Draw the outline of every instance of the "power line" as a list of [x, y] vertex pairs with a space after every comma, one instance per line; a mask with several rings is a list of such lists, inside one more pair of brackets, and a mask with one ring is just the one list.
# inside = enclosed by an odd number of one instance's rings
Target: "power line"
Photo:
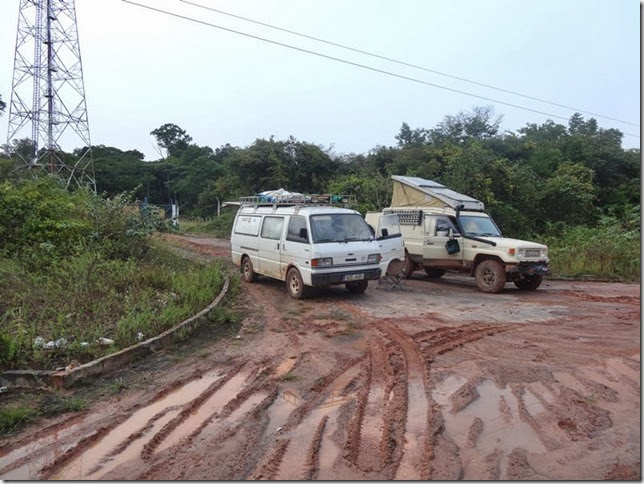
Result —
[[[143, 8], [211, 27], [261, 41], [324, 58], [372, 71], [398, 78], [468, 96], [503, 105], [559, 119], [568, 121], [568, 118], [550, 113], [498, 100], [456, 89], [444, 86], [377, 68], [339, 58], [272, 40], [251, 34], [239, 31], [182, 15], [135, 2], [131, 0], [121, 0], [124, 2]], [[639, 136], [628, 133], [622, 134], [639, 138]]]
[[639, 124], [626, 121], [606, 115], [595, 113], [544, 99], [532, 96], [515, 91], [498, 87], [436, 70], [367, 51], [298, 32], [221, 10], [192, 2], [188, 0], [180, 0], [181, 2], [224, 15], [239, 19], [269, 28], [330, 45], [383, 60], [425, 71], [461, 81], [532, 100], [586, 114], [634, 126], [639, 126]]

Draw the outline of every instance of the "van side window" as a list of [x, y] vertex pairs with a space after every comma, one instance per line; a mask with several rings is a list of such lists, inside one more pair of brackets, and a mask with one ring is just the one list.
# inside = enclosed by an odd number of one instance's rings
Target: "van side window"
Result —
[[256, 236], [259, 234], [259, 229], [261, 222], [261, 216], [248, 216], [244, 215], [238, 217], [235, 225], [234, 232], [238, 234]]
[[261, 232], [261, 237], [269, 239], [279, 240], [281, 236], [284, 218], [282, 217], [265, 217]]
[[301, 229], [307, 229], [306, 221], [305, 217], [301, 216], [292, 216], [289, 223], [287, 235], [286, 239], [289, 241], [303, 243], [309, 243], [308, 236], [304, 238], [300, 236], [301, 234]]

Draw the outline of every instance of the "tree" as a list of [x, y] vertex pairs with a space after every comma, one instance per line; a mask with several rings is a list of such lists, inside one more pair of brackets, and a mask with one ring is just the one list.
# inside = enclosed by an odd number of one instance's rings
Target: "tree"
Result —
[[492, 106], [479, 106], [473, 108], [472, 112], [461, 112], [454, 116], [449, 115], [445, 116], [444, 120], [434, 129], [430, 130], [429, 137], [432, 142], [439, 144], [443, 144], [449, 142], [460, 144], [469, 139], [486, 139], [497, 136], [502, 118], [501, 115], [495, 117], [494, 110]]
[[187, 148], [192, 139], [185, 131], [175, 124], [167, 123], [149, 133], [156, 138], [157, 144], [161, 149], [166, 151], [166, 156], [168, 155], [175, 156]]
[[6, 104], [3, 100], [2, 102], [2, 96], [0, 93], [0, 116], [2, 116], [3, 115], [6, 108]]

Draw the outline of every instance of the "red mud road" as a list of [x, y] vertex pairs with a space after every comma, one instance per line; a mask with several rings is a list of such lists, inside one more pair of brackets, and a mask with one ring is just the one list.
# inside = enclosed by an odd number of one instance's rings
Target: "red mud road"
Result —
[[[45, 423], [9, 440], [0, 447], [0, 478], [95, 479], [407, 479], [558, 479], [640, 479], [640, 285], [555, 281], [548, 281], [536, 292], [521, 292], [509, 284], [503, 293], [491, 295], [478, 292], [470, 279], [450, 276], [432, 282], [419, 273], [400, 290], [382, 291], [372, 284], [364, 295], [354, 295], [340, 287], [317, 291], [311, 300], [290, 300], [282, 283], [265, 279], [243, 286], [237, 307], [245, 317], [238, 336], [214, 341], [208, 354], [192, 355], [155, 374], [153, 385], [96, 403], [83, 415]], [[174, 236], [173, 240], [205, 255], [227, 256], [228, 241]]]

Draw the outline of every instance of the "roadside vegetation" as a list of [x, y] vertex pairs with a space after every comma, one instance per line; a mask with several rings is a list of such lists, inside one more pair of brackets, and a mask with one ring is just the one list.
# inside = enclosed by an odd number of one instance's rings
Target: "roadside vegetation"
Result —
[[222, 287], [225, 269], [220, 263], [201, 264], [181, 257], [151, 237], [153, 232], [165, 229], [165, 223], [144, 207], [132, 203], [131, 194], [123, 193], [107, 199], [83, 190], [68, 192], [48, 177], [34, 181], [0, 184], [0, 364], [0, 370], [17, 368], [52, 369], [85, 362], [120, 349], [161, 332], [202, 309], [213, 300]]

